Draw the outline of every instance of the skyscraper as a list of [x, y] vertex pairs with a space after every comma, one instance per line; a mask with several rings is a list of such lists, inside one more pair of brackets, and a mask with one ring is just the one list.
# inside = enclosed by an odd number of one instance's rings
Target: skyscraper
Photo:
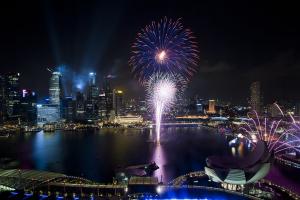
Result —
[[106, 114], [107, 118], [111, 117], [109, 115], [112, 113], [113, 109], [113, 91], [111, 87], [111, 79], [114, 77], [109, 75], [110, 76], [106, 76], [104, 80], [104, 88], [106, 103]]
[[195, 98], [196, 109], [196, 113], [198, 114], [203, 113], [203, 108], [204, 110], [203, 106], [204, 108], [204, 102], [203, 104], [204, 100], [198, 97]]
[[51, 109], [55, 109], [53, 108], [57, 107], [59, 115], [58, 121], [62, 116], [62, 102], [63, 96], [62, 83], [62, 79], [61, 81], [62, 76], [60, 72], [52, 72], [52, 75], [50, 79], [49, 96], [50, 104], [52, 105], [51, 108]]
[[85, 118], [85, 104], [84, 97], [83, 93], [79, 92], [77, 92], [76, 99], [76, 108], [75, 106], [76, 118], [78, 120], [84, 120]]
[[97, 100], [97, 99], [99, 95], [99, 89], [96, 84], [96, 73], [92, 72], [90, 73], [89, 74], [89, 82], [87, 94], [87, 100]]
[[101, 90], [99, 94], [98, 105], [98, 114], [99, 118], [103, 120], [104, 119], [106, 119], [107, 115], [106, 97], [105, 91], [103, 90]]
[[73, 97], [65, 97], [62, 101], [62, 118], [68, 121], [69, 122], [73, 121], [75, 117], [75, 101], [71, 98]]
[[115, 111], [115, 115], [118, 116], [123, 114], [124, 109], [123, 100], [123, 96], [124, 94], [122, 90], [113, 90], [113, 110]]
[[50, 100], [50, 104], [59, 105], [60, 107], [62, 96], [63, 96], [62, 92], [61, 81], [61, 76], [62, 76], [60, 72], [53, 72], [50, 80], [49, 95]]
[[43, 126], [44, 124], [51, 123], [55, 123], [60, 119], [60, 115], [59, 110], [57, 105], [51, 104], [38, 104], [37, 107], [37, 122], [38, 126]]
[[90, 73], [89, 74], [89, 81], [87, 93], [87, 99], [85, 109], [86, 107], [86, 117], [89, 119], [97, 119], [98, 117], [98, 107], [99, 93], [99, 89], [96, 84], [96, 73], [92, 72]]
[[7, 74], [5, 80], [5, 88], [6, 108], [6, 112], [9, 120], [18, 120], [18, 119], [20, 116], [20, 97], [21, 99], [20, 90], [20, 73], [10, 73], [8, 74]]
[[250, 87], [250, 103], [251, 109], [256, 111], [258, 113], [262, 112], [261, 111], [261, 90], [260, 92], [261, 87], [260, 82], [256, 81], [257, 82], [253, 82]]
[[25, 89], [22, 90], [21, 103], [21, 109], [20, 107], [21, 113], [21, 117], [22, 123], [26, 124], [27, 125], [36, 125], [37, 121], [37, 98], [35, 92]]
[[92, 72], [90, 72], [89, 75], [89, 85], [96, 85], [96, 73]]
[[216, 113], [215, 104], [215, 100], [209, 100], [209, 107], [207, 112], [211, 114], [215, 114]]

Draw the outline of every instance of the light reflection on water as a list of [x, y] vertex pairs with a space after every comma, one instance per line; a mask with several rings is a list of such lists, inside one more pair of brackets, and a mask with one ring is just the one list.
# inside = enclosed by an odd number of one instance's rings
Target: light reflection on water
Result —
[[[232, 154], [231, 149], [225, 136], [203, 128], [175, 128], [162, 128], [161, 137], [161, 145], [157, 145], [152, 141], [157, 135], [150, 129], [141, 130], [137, 129], [103, 129], [99, 131], [67, 132], [59, 131], [52, 133], [46, 133], [42, 132], [27, 134], [19, 134], [6, 138], [0, 138], [0, 158], [9, 158], [20, 163], [14, 167], [29, 169], [33, 169], [58, 172], [76, 176], [83, 176], [87, 178], [101, 182], [111, 182], [112, 178], [115, 174], [115, 169], [121, 166], [126, 166], [143, 164], [155, 161], [159, 168], [154, 174], [160, 180], [162, 175], [163, 182], [168, 182], [177, 177], [192, 171], [204, 170], [205, 162], [207, 157], [214, 154], [221, 155], [228, 155]], [[241, 155], [245, 154], [246, 143], [245, 145], [236, 146], [235, 153]], [[270, 175], [275, 178], [279, 173], [281, 178], [285, 178], [284, 172], [277, 170], [273, 170]], [[283, 183], [295, 184], [295, 181], [291, 181], [287, 179]], [[299, 182], [297, 187], [300, 187]]]
[[35, 161], [36, 167], [38, 169], [43, 169], [47, 168], [48, 165], [59, 163], [61, 162], [61, 158], [62, 154], [61, 149], [62, 148], [61, 141], [61, 134], [57, 134], [45, 133], [42, 131], [37, 133], [33, 144], [33, 154], [32, 156]]
[[159, 167], [159, 169], [154, 172], [154, 176], [157, 177], [158, 177], [159, 181], [161, 181], [165, 182], [166, 180], [164, 178], [164, 174], [166, 174], [165, 170], [165, 166], [166, 162], [164, 153], [165, 153], [163, 149], [162, 145], [158, 144], [160, 145], [155, 145], [154, 149], [153, 158], [152, 158], [156, 163]]

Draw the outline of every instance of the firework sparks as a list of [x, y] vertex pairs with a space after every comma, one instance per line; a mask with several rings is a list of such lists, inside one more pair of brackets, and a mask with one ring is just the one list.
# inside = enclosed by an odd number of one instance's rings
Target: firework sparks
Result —
[[151, 75], [158, 72], [163, 73], [176, 73], [186, 78], [190, 77], [195, 73], [199, 58], [198, 55], [198, 49], [195, 40], [195, 38], [190, 30], [183, 27], [181, 23], [180, 19], [174, 21], [166, 18], [166, 17], [158, 22], [153, 22], [145, 27], [138, 35], [135, 42], [132, 47], [132, 55], [129, 61], [129, 63], [132, 68], [132, 73], [142, 84], [146, 82]]
[[157, 73], [153, 75], [152, 75], [147, 83], [147, 87], [148, 105], [149, 107], [154, 109], [155, 113], [156, 130], [156, 134], [157, 142], [158, 144], [160, 141], [160, 130], [162, 118], [163, 113], [169, 110], [176, 101], [180, 96], [185, 87], [185, 81], [181, 76], [172, 74], [170, 75], [158, 73]]
[[282, 119], [275, 121], [270, 122], [266, 117], [259, 117], [257, 113], [254, 110], [255, 116], [254, 114], [255, 118], [250, 118], [248, 122], [244, 122], [247, 124], [239, 129], [243, 130], [242, 131], [244, 136], [251, 142], [255, 144], [257, 140], [261, 140], [266, 142], [269, 150], [271, 153], [272, 151], [276, 154], [282, 153], [283, 151], [290, 150], [300, 152], [298, 147], [300, 143], [300, 137], [297, 135], [300, 133], [299, 129], [300, 130], [294, 122], [290, 123], [283, 123]]

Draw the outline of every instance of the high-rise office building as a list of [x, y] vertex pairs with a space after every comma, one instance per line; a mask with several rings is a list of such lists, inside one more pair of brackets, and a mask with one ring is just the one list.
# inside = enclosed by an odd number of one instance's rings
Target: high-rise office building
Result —
[[24, 89], [22, 90], [21, 103], [21, 108], [20, 106], [21, 114], [21, 120], [23, 124], [30, 125], [36, 125], [37, 121], [37, 98], [36, 93], [30, 90]]
[[94, 103], [92, 100], [88, 100], [86, 101], [85, 102], [85, 115], [86, 119], [90, 120], [97, 119], [97, 117], [98, 113], [96, 109], [97, 109], [97, 105], [96, 104], [97, 102]]
[[98, 102], [98, 117], [103, 120], [107, 118], [107, 112], [106, 99], [106, 95], [104, 90], [100, 90]]
[[143, 116], [150, 115], [150, 113], [147, 108], [147, 103], [145, 99], [142, 99], [140, 97], [137, 101], [138, 110], [138, 114]]
[[89, 74], [89, 81], [87, 93], [87, 99], [85, 109], [86, 107], [86, 117], [89, 119], [97, 119], [98, 117], [98, 107], [99, 93], [99, 89], [96, 84], [96, 73], [92, 72], [90, 73]]
[[[203, 113], [204, 109], [204, 100], [198, 97], [196, 97], [195, 100], [196, 113], [199, 114]], [[183, 105], [182, 107], [184, 107]]]
[[59, 121], [60, 117], [60, 114], [58, 105], [52, 104], [38, 104], [37, 107], [37, 123], [39, 126], [43, 126], [45, 124], [51, 123], [55, 123]]
[[97, 100], [97, 99], [99, 95], [99, 89], [96, 84], [96, 73], [92, 72], [90, 73], [89, 74], [89, 82], [87, 94], [87, 100]]
[[109, 118], [112, 113], [113, 109], [113, 91], [111, 85], [112, 76], [106, 76], [104, 80], [104, 88], [106, 103], [106, 117]]
[[207, 113], [213, 114], [217, 113], [216, 112], [215, 104], [216, 104], [215, 100], [209, 100], [208, 110]]
[[56, 71], [57, 72], [52, 72], [51, 79], [50, 77], [49, 96], [49, 102], [48, 102], [44, 104], [38, 104], [37, 107], [37, 124], [40, 126], [50, 123], [55, 123], [59, 121], [63, 115], [62, 108], [63, 91], [62, 88], [62, 79], [61, 81], [62, 76], [61, 73]]
[[138, 113], [137, 110], [138, 105], [137, 104], [136, 100], [132, 98], [133, 99], [127, 99], [125, 102], [123, 99], [124, 107], [124, 114], [126, 115], [131, 114], [136, 115]]
[[6, 108], [6, 112], [9, 120], [13, 120], [15, 121], [19, 119], [20, 115], [20, 97], [21, 99], [20, 90], [20, 73], [10, 73], [6, 75], [5, 79], [5, 88]]
[[113, 90], [113, 110], [115, 111], [115, 115], [117, 116], [125, 114], [123, 113], [124, 109], [123, 98], [124, 94], [122, 90]]
[[260, 82], [256, 81], [257, 82], [253, 82], [250, 87], [250, 103], [251, 109], [256, 111], [258, 113], [262, 112], [261, 111], [261, 87]]
[[83, 93], [79, 92], [77, 92], [76, 99], [75, 114], [77, 120], [84, 120], [85, 118], [85, 102]]
[[50, 104], [59, 105], [59, 106], [61, 105], [61, 101], [63, 96], [63, 93], [61, 83], [61, 78], [62, 76], [60, 72], [53, 72], [51, 77], [50, 80], [49, 94]]
[[71, 98], [73, 97], [65, 97], [62, 101], [62, 118], [69, 122], [73, 121], [75, 118], [75, 101]]
[[90, 72], [89, 75], [89, 85], [96, 85], [96, 73], [94, 72]]
[[63, 96], [62, 81], [62, 77], [61, 73], [56, 71], [57, 72], [52, 72], [52, 75], [50, 79], [49, 96], [49, 100], [51, 105], [54, 105], [53, 108], [56, 107], [57, 107], [59, 115], [60, 116], [58, 120], [62, 117], [62, 102]]

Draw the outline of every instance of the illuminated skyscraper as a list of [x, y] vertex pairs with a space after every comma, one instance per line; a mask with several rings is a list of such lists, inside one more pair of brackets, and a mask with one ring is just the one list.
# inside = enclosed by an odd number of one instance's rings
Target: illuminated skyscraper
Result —
[[113, 110], [113, 91], [111, 85], [111, 81], [113, 77], [114, 76], [109, 75], [105, 77], [104, 82], [104, 88], [106, 103], [106, 113], [108, 119], [109, 117], [109, 116]]
[[62, 101], [62, 115], [61, 115], [63, 119], [67, 120], [69, 122], [73, 121], [75, 118], [75, 105], [76, 101], [73, 100], [72, 97], [65, 97]]
[[61, 83], [61, 78], [62, 76], [60, 72], [53, 72], [50, 81], [49, 96], [50, 100], [50, 104], [59, 105], [60, 107], [62, 96], [63, 96], [62, 92], [63, 94]]
[[6, 77], [5, 86], [6, 110], [8, 117], [8, 119], [13, 120], [18, 120], [18, 119], [20, 116], [20, 97], [21, 99], [20, 90], [20, 80], [19, 82], [20, 77], [20, 73], [8, 73]]
[[196, 97], [195, 100], [196, 108], [196, 112], [197, 114], [202, 113], [203, 113], [203, 108], [204, 104], [203, 106], [204, 102], [203, 104], [204, 100], [198, 97]]
[[21, 106], [20, 111], [21, 109], [21, 115], [22, 123], [26, 124], [27, 125], [36, 125], [37, 121], [37, 98], [35, 92], [25, 89], [23, 89], [22, 92], [21, 102]]
[[258, 113], [262, 112], [261, 111], [261, 90], [260, 92], [261, 87], [260, 82], [256, 81], [257, 82], [253, 82], [250, 87], [250, 103], [251, 109], [256, 111]]
[[207, 112], [211, 114], [215, 114], [216, 113], [215, 104], [215, 100], [209, 100], [209, 107]]
[[89, 75], [89, 85], [96, 85], [96, 73], [92, 72], [90, 72]]
[[117, 116], [122, 115], [124, 110], [123, 99], [124, 94], [122, 90], [113, 90], [113, 110], [115, 111], [115, 115]]
[[87, 100], [97, 100], [97, 99], [99, 95], [99, 89], [96, 84], [96, 73], [91, 72], [90, 74], [89, 72], [89, 82], [87, 96]]
[[55, 123], [60, 119], [60, 115], [59, 110], [57, 105], [51, 104], [38, 104], [37, 107], [37, 122], [38, 126], [43, 126], [44, 124], [51, 123]]
[[107, 115], [106, 97], [105, 91], [103, 90], [101, 90], [99, 95], [98, 104], [98, 115], [100, 118], [101, 119], [106, 119]]
[[89, 74], [89, 81], [87, 93], [87, 99], [85, 107], [86, 109], [86, 117], [89, 119], [97, 119], [98, 117], [98, 107], [99, 93], [99, 89], [96, 84], [96, 73], [92, 72], [90, 73]]
[[76, 106], [75, 110], [76, 114], [76, 119], [79, 120], [84, 120], [85, 118], [85, 102], [83, 93], [79, 92], [77, 92], [76, 99]]
[[52, 72], [52, 75], [50, 79], [49, 96], [50, 104], [52, 105], [51, 108], [51, 109], [58, 108], [57, 113], [59, 113], [59, 118], [58, 116], [57, 122], [62, 116], [62, 111], [61, 113], [62, 107], [63, 92], [62, 87], [62, 79], [61, 81], [62, 76], [60, 72]]

